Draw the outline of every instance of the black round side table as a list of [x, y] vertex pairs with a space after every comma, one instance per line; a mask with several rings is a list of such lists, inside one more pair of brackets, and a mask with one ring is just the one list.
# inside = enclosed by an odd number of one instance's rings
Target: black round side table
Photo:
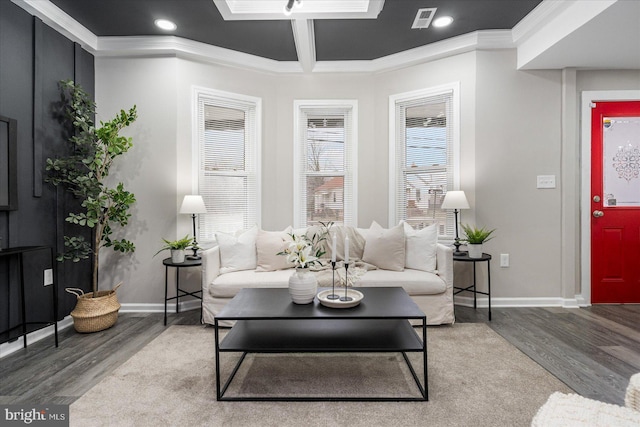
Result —
[[[165, 266], [165, 291], [164, 314], [164, 324], [166, 327], [167, 321], [167, 302], [176, 299], [176, 313], [179, 313], [179, 298], [182, 297], [191, 296], [200, 299], [200, 316], [202, 322], [202, 287], [200, 290], [189, 292], [182, 290], [179, 286], [180, 268], [201, 266], [202, 262], [201, 259], [192, 260], [188, 259], [181, 263], [174, 263], [171, 258], [167, 258], [162, 261]], [[169, 267], [174, 267], [176, 271], [176, 296], [174, 297], [168, 298], [168, 271]]]
[[[491, 322], [491, 291], [490, 268], [490, 261], [493, 257], [489, 254], [483, 252], [481, 258], [470, 258], [467, 252], [463, 252], [463, 255], [453, 255], [453, 260], [460, 262], [473, 262], [473, 284], [465, 288], [455, 287], [454, 285], [454, 295], [467, 291], [474, 293], [474, 309], [478, 308], [476, 298], [477, 294], [488, 295], [488, 318]], [[487, 262], [487, 278], [488, 292], [477, 291], [476, 286], [476, 264], [479, 262]]]

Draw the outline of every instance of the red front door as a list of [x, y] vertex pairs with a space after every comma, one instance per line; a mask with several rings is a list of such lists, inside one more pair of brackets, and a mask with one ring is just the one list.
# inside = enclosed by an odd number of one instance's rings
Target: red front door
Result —
[[591, 214], [591, 281], [592, 303], [640, 303], [640, 101], [623, 102], [596, 102], [592, 109], [591, 128], [592, 141]]

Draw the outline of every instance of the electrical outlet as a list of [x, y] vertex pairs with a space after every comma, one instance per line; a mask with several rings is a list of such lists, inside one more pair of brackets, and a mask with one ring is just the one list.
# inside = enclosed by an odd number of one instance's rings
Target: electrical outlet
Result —
[[48, 286], [52, 284], [53, 284], [53, 270], [51, 269], [48, 269], [44, 270], [44, 286]]
[[500, 254], [500, 267], [509, 267], [509, 254]]
[[537, 187], [538, 189], [547, 188], [556, 188], [556, 179], [555, 175], [538, 175], [537, 178]]

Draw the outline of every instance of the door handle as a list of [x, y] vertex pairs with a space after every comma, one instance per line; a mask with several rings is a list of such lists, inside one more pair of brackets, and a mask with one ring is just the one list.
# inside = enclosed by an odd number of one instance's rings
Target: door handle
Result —
[[599, 210], [595, 210], [594, 212], [593, 210], [593, 217], [598, 218], [604, 216], [604, 212]]

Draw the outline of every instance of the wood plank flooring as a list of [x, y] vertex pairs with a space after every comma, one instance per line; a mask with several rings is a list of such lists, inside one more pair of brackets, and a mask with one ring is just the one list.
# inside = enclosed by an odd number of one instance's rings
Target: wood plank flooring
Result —
[[[582, 395], [610, 403], [623, 404], [625, 391], [630, 375], [640, 371], [640, 305], [608, 305], [577, 309], [545, 308], [493, 308], [493, 322], [487, 322], [487, 310], [456, 306], [456, 322], [486, 322], [498, 333], [578, 393]], [[71, 327], [60, 333], [60, 346], [56, 349], [52, 344], [53, 338], [47, 338], [0, 360], [0, 404], [21, 403], [39, 403], [70, 404], [164, 331], [162, 313], [122, 313], [114, 328], [94, 334], [78, 334]], [[199, 324], [199, 310], [170, 315], [168, 324]]]

